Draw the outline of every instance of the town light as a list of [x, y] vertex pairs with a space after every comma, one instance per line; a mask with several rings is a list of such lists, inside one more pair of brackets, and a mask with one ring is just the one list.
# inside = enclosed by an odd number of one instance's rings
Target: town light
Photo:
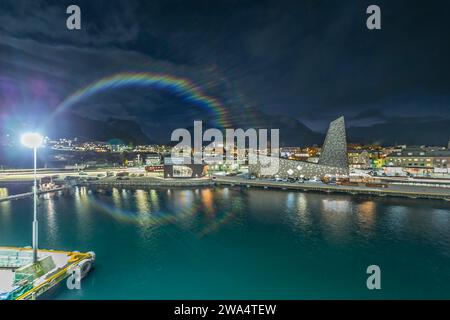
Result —
[[25, 146], [31, 148], [39, 148], [43, 143], [43, 136], [37, 133], [29, 132], [31, 133], [26, 133], [21, 136], [21, 143]]

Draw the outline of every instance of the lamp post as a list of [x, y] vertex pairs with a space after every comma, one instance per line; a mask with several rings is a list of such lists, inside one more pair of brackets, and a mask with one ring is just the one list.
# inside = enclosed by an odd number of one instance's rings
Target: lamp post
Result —
[[33, 263], [37, 263], [38, 253], [37, 255], [38, 245], [38, 231], [37, 208], [37, 148], [41, 146], [43, 142], [43, 138], [40, 134], [36, 133], [24, 133], [21, 138], [21, 143], [25, 146], [33, 149], [34, 159], [34, 177], [33, 200], [33, 219], [32, 230], [33, 234], [32, 237], [33, 259]]

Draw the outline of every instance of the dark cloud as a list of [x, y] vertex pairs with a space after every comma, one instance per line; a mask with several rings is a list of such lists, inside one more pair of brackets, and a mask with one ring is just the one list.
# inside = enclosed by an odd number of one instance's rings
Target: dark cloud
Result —
[[[18, 1], [3, 1], [0, 5], [0, 29], [3, 33], [16, 38], [29, 38], [54, 45], [68, 44], [76, 46], [89, 46], [100, 47], [110, 45], [114, 46], [125, 45], [135, 40], [139, 32], [139, 22], [135, 19], [137, 12], [137, 3], [117, 1], [113, 2], [100, 0], [96, 1], [86, 1], [78, 3], [73, 1], [50, 1], [42, 0], [26, 1], [20, 0]], [[74, 32], [69, 30], [65, 27], [67, 18], [66, 9], [71, 4], [79, 4], [82, 8], [82, 30]]]
[[364, 110], [350, 117], [350, 119], [354, 120], [373, 119], [386, 119], [386, 117], [383, 111], [379, 109], [366, 109], [368, 110]]
[[[73, 91], [101, 77], [123, 71], [154, 71], [190, 78], [208, 94], [218, 97], [239, 119], [246, 105], [272, 115], [279, 114], [299, 119], [315, 129], [324, 129], [329, 121], [342, 114], [346, 115], [349, 122], [359, 125], [383, 121], [385, 116], [433, 116], [450, 117], [450, 44], [447, 40], [450, 28], [446, 14], [450, 8], [448, 1], [376, 1], [382, 9], [382, 30], [368, 31], [365, 26], [367, 1], [248, 1], [244, 0], [190, 1], [27, 1], [8, 0], [0, 2], [0, 106], [10, 114], [19, 110], [48, 111]], [[100, 94], [73, 107], [79, 114], [98, 119], [117, 117], [138, 121], [144, 128], [157, 127], [169, 122], [177, 125], [205, 115], [175, 97], [142, 89], [131, 89]], [[65, 9], [70, 4], [78, 4], [82, 10], [82, 31], [70, 31], [65, 28]]]

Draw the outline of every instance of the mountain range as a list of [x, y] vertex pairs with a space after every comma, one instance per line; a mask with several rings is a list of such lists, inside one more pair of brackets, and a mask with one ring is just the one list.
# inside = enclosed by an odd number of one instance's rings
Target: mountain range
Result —
[[[450, 138], [450, 119], [397, 118], [388, 119], [384, 122], [366, 126], [347, 126], [347, 138], [349, 142], [360, 143], [373, 143], [383, 145], [397, 145], [401, 144], [414, 145], [432, 145], [447, 146]], [[167, 136], [167, 140], [158, 140], [152, 139], [152, 129], [147, 129], [145, 133], [137, 121], [110, 118], [104, 121], [90, 119], [73, 114], [55, 122], [48, 134], [52, 136], [69, 137], [77, 137], [81, 139], [107, 141], [113, 139], [119, 139], [126, 143], [144, 144], [159, 143], [170, 144], [171, 128], [164, 133], [160, 133], [160, 126], [157, 136]], [[324, 133], [314, 131], [296, 119], [284, 116], [269, 116], [261, 113], [253, 117], [253, 122], [258, 121], [258, 126], [251, 126], [243, 120], [235, 127], [246, 129], [250, 127], [259, 128], [280, 128], [280, 146], [288, 146], [321, 145], [325, 137]], [[192, 127], [186, 126], [191, 131]]]
[[[103, 141], [118, 140], [124, 143], [143, 144], [171, 144], [170, 136], [173, 129], [170, 124], [153, 129], [135, 120], [124, 120], [116, 118], [109, 118], [105, 120], [99, 120], [93, 119], [73, 113], [69, 113], [54, 120], [46, 129], [46, 135], [55, 138], [71, 138], [76, 137], [80, 140], [90, 141], [94, 140]], [[385, 119], [381, 122], [367, 126], [352, 126], [347, 124], [347, 140], [351, 143], [356, 143], [388, 145], [398, 145], [402, 144], [415, 145], [447, 146], [450, 139], [450, 119], [428, 118], [406, 118], [396, 117]], [[311, 129], [295, 118], [284, 116], [274, 116], [265, 114], [261, 112], [253, 112], [251, 118], [242, 117], [233, 120], [233, 127], [245, 129], [252, 127], [256, 129], [263, 128], [269, 129], [280, 128], [280, 146], [289, 146], [322, 145], [325, 134]], [[186, 128], [192, 132], [192, 122], [186, 122]], [[205, 124], [203, 130], [208, 129]]]

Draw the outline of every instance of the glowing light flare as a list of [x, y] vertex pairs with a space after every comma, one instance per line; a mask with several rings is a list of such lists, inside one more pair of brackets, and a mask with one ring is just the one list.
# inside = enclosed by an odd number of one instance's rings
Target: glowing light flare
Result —
[[30, 132], [28, 133], [26, 133], [21, 136], [21, 143], [25, 146], [29, 148], [38, 148], [43, 144], [44, 140], [43, 136], [38, 133]]

